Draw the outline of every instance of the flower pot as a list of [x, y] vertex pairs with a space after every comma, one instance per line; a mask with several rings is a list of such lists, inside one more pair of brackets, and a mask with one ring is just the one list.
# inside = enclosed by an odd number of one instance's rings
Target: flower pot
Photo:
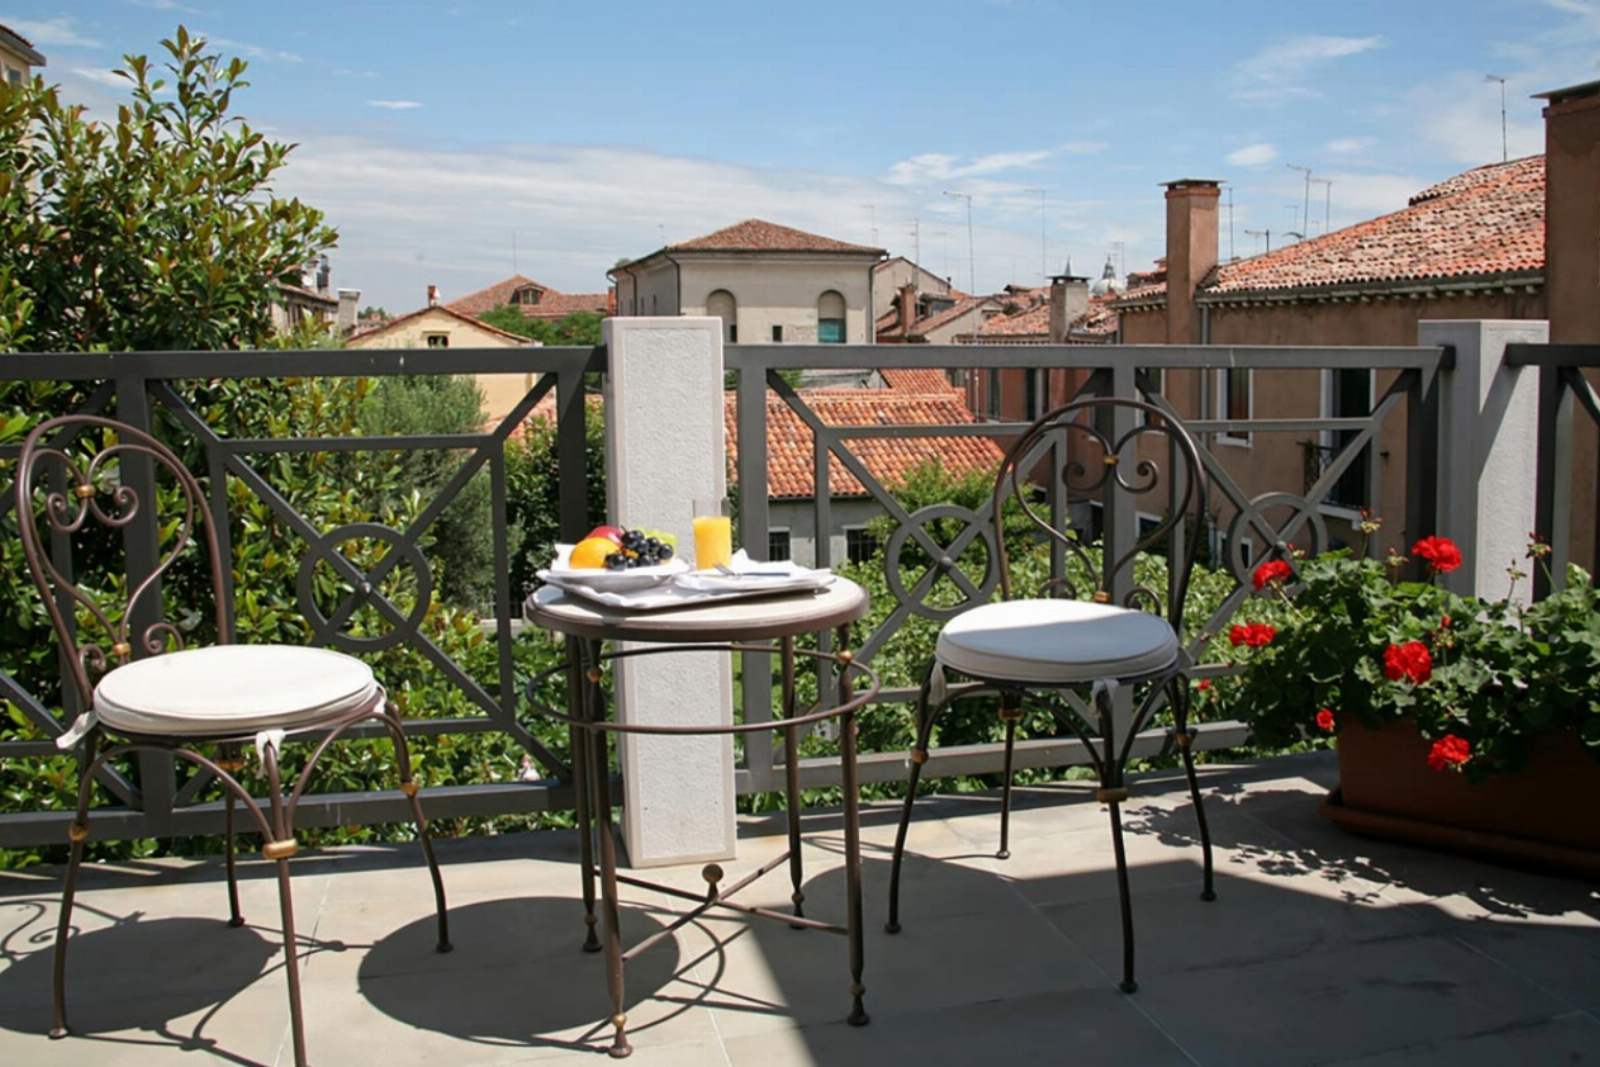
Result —
[[1351, 832], [1456, 852], [1494, 861], [1600, 878], [1600, 821], [1594, 815], [1600, 796], [1600, 767], [1571, 730], [1553, 731], [1532, 740], [1527, 765], [1517, 773], [1496, 775], [1475, 784], [1460, 773], [1430, 770], [1426, 760], [1430, 744], [1407, 719], [1374, 730], [1354, 722], [1341, 725], [1338, 741], [1340, 785], [1323, 804], [1323, 815]]

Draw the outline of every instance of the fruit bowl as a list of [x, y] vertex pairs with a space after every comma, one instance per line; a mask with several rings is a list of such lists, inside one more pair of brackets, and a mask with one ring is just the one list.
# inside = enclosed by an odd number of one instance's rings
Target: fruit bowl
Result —
[[597, 568], [576, 568], [571, 566], [570, 559], [574, 544], [556, 544], [556, 556], [549, 567], [536, 572], [539, 579], [553, 585], [617, 592], [640, 590], [667, 583], [690, 570], [688, 563], [681, 558], [675, 557], [666, 563], [614, 571]]

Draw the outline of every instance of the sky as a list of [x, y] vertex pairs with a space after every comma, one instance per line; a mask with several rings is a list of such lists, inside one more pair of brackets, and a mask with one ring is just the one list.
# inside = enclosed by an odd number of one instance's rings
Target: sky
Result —
[[1296, 233], [1314, 235], [1403, 207], [1408, 196], [1443, 177], [1501, 158], [1500, 85], [1486, 76], [1505, 77], [1509, 157], [1542, 151], [1539, 92], [1600, 78], [1600, 0], [1415, 0], [1116, 4], [1039, 0], [765, 3], [344, 2], [181, 0], [0, 0], [0, 21], [30, 39], [49, 61], [42, 74], [103, 119], [127, 93], [112, 72], [126, 53], [153, 55], [180, 23], [251, 66], [234, 108], [271, 137], [297, 145], [274, 188], [324, 209], [341, 236], [331, 255], [334, 286], [362, 289], [362, 302], [401, 312], [420, 306], [431, 283], [451, 300], [518, 271], [564, 292], [603, 291], [610, 265], [753, 216], [914, 257], [961, 288], [985, 293], [1064, 270], [1097, 276], [1110, 255], [1129, 271], [1147, 268], [1165, 244], [1161, 182], [1187, 176], [1225, 180], [1220, 255], [1251, 255]]

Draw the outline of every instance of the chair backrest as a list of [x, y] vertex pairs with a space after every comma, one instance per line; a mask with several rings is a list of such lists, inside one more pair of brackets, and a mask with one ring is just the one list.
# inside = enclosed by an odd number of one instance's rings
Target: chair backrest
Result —
[[[1208, 492], [1206, 472], [1192, 436], [1177, 418], [1147, 402], [1117, 397], [1081, 398], [1043, 414], [1012, 444], [1000, 466], [992, 499], [1002, 596], [1039, 595], [1093, 596], [1096, 601], [1110, 604], [1117, 574], [1133, 566], [1139, 554], [1165, 545], [1168, 561], [1167, 618], [1181, 634], [1184, 603], [1199, 544]], [[1096, 563], [1085, 540], [1058, 526], [1041, 509], [1035, 493], [1041, 478], [1057, 479], [1069, 505], [1100, 504], [1102, 518], [1110, 516], [1118, 492], [1138, 498], [1136, 510], [1155, 515], [1158, 521], [1117, 555], [1112, 545], [1103, 545], [1102, 559]], [[1018, 592], [1014, 587], [1002, 530], [1006, 497], [1014, 499], [1034, 526], [1083, 564], [1095, 582], [1093, 589], [1077, 589], [1068, 578], [1051, 579], [1041, 590]], [[1160, 613], [1160, 598], [1154, 590], [1138, 584], [1131, 571], [1123, 605]], [[1118, 409], [1135, 417], [1116, 429]], [[1149, 456], [1151, 441], [1159, 445], [1159, 458]]]
[[[87, 414], [48, 419], [28, 434], [21, 449], [16, 480], [16, 512], [23, 548], [31, 574], [67, 655], [73, 679], [86, 708], [93, 699], [92, 674], [96, 676], [139, 655], [155, 655], [184, 643], [178, 628], [157, 614], [134, 633], [141, 603], [200, 531], [207, 551], [216, 606], [218, 640], [230, 641], [224, 608], [224, 587], [217, 538], [205, 509], [203, 493], [196, 479], [169, 448], [143, 431], [116, 420]], [[139, 491], [122, 481], [122, 460], [142, 456], [171, 475], [182, 501], [182, 519], [153, 568], [131, 585], [120, 613], [109, 610], [98, 597], [80, 587], [58, 567], [53, 545], [42, 539], [35, 492], [42, 496], [44, 518], [52, 541], [71, 538], [91, 521], [118, 530], [143, 521], [155, 529], [157, 500], [142, 500]], [[115, 441], [90, 454], [72, 447], [82, 433], [113, 434]], [[101, 632], [110, 649], [81, 640], [76, 625], [84, 617]]]

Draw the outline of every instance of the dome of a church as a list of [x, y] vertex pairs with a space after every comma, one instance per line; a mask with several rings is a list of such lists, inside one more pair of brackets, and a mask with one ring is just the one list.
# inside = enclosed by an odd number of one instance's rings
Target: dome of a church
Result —
[[1103, 296], [1124, 290], [1124, 284], [1118, 279], [1114, 265], [1109, 255], [1100, 277], [1091, 285], [1091, 294]]

